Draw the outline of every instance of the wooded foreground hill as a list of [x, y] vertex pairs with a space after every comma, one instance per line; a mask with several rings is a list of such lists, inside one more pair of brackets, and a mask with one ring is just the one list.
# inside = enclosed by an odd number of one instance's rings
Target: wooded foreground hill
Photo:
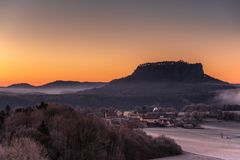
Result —
[[41, 105], [25, 108], [19, 108], [12, 111], [8, 106], [5, 111], [0, 111], [0, 159], [5, 160], [85, 160], [145, 160], [173, 155], [181, 154], [182, 150], [173, 140], [163, 137], [161, 137], [154, 139], [147, 135], [141, 131], [131, 129], [124, 126], [117, 127], [108, 123], [102, 119], [98, 117], [93, 113], [82, 111], [78, 111], [72, 108], [59, 105], [49, 105], [41, 102]]

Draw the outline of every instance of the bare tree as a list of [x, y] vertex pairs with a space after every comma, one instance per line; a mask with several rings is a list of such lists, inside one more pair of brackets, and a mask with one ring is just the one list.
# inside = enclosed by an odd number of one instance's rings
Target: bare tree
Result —
[[3, 160], [48, 160], [47, 155], [47, 153], [43, 146], [42, 146], [33, 140], [29, 138], [18, 138], [20, 139], [15, 139], [11, 142], [9, 146], [0, 146], [0, 159]]

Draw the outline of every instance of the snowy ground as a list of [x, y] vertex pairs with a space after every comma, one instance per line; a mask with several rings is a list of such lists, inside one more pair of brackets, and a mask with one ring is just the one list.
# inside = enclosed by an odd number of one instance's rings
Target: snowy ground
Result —
[[[146, 133], [155, 137], [162, 135], [175, 139], [178, 144], [181, 145], [184, 151], [195, 154], [200, 155], [218, 158], [226, 160], [240, 160], [240, 123], [228, 122], [210, 122], [201, 126], [205, 129], [194, 129], [172, 128], [149, 128], [143, 129]], [[223, 133], [223, 140], [221, 137], [221, 133]], [[190, 155], [185, 155], [188, 156]], [[176, 159], [171, 159], [174, 160]]]
[[166, 158], [154, 159], [157, 160], [220, 160], [222, 159], [212, 157], [204, 156], [193, 154], [187, 153], [188, 154], [184, 154], [179, 156], [168, 157]]

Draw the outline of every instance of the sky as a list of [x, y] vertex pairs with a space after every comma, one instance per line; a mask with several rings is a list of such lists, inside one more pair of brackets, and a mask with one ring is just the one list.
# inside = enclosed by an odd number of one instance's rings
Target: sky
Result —
[[182, 60], [194, 63], [199, 62], [203, 63], [205, 72], [214, 77], [233, 83], [240, 83], [240, 0], [139, 0], [40, 0], [0, 0], [0, 87], [14, 83], [24, 82], [39, 85], [50, 81], [59, 80], [98, 81], [108, 81], [131, 74], [140, 63], [170, 60]]

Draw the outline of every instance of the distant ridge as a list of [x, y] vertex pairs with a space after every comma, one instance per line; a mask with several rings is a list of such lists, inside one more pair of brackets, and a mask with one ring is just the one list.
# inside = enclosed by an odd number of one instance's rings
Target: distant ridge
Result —
[[88, 87], [90, 86], [93, 87], [95, 86], [96, 87], [104, 85], [106, 83], [100, 82], [86, 82], [72, 81], [68, 81], [56, 80], [58, 81], [51, 82], [41, 86], [38, 87], [41, 88], [68, 88], [83, 87], [83, 86]]
[[80, 91], [88, 90], [102, 87], [106, 85], [106, 83], [100, 82], [87, 82], [69, 81], [65, 81], [59, 80], [57, 81], [56, 81], [39, 86], [34, 86], [30, 84], [24, 83], [14, 84], [7, 87], [0, 87], [0, 93], [5, 94], [3, 93], [12, 94], [24, 94], [33, 95], [31, 94], [40, 95], [45, 94], [49, 95], [68, 94], [72, 94], [76, 93]]
[[[26, 89], [31, 88], [29, 89], [37, 88], [35, 89], [40, 88], [41, 89], [48, 88], [72, 88], [76, 87], [91, 86], [100, 86], [105, 84], [107, 83], [101, 82], [86, 82], [72, 81], [68, 81], [58, 80], [53, 82], [52, 82], [39, 86], [34, 86], [30, 84], [26, 83], [22, 83], [14, 84], [8, 86], [5, 88], [11, 88], [15, 89], [14, 88], [18, 89], [21, 88]], [[2, 88], [4, 88], [3, 86]]]
[[27, 83], [17, 83], [19, 84], [14, 84], [7, 87], [8, 88], [17, 88], [15, 89], [20, 88], [29, 89], [27, 88], [31, 89], [35, 87], [35, 86], [32, 85]]
[[74, 81], [66, 81], [59, 80], [45, 84], [41, 86], [38, 87], [41, 88], [50, 88], [65, 87], [74, 87], [82, 84], [82, 82]]

